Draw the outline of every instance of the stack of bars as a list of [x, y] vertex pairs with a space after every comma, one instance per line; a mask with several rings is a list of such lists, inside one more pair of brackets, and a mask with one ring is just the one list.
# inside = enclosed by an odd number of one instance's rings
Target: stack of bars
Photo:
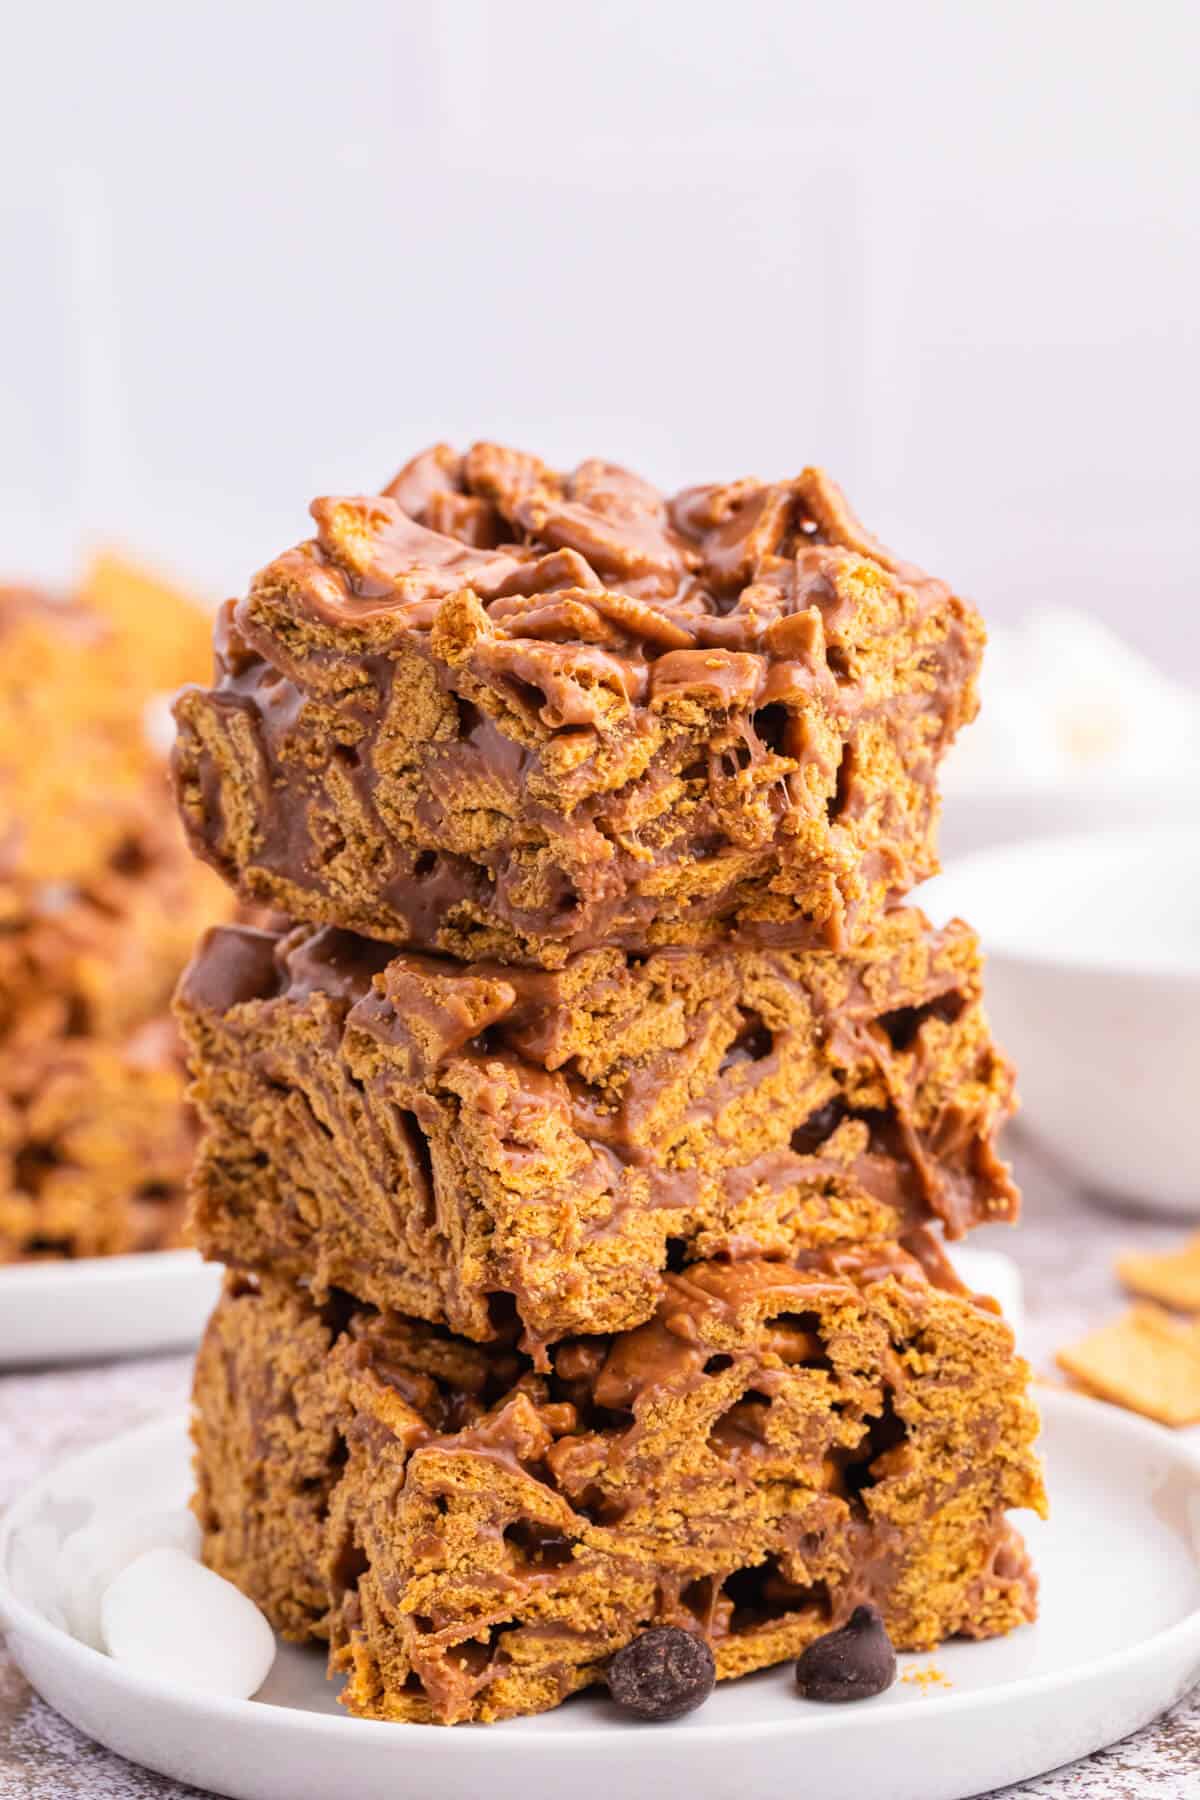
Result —
[[368, 1717], [453, 1723], [541, 1711], [594, 1683], [648, 1627], [675, 1626], [708, 1640], [721, 1678], [777, 1664], [873, 1601], [900, 1649], [1006, 1632], [1034, 1615], [1035, 1582], [1007, 1509], [1043, 1505], [1026, 1371], [993, 1304], [965, 1293], [938, 1240], [1016, 1213], [1018, 1198], [994, 1144], [1013, 1086], [981, 1011], [979, 946], [962, 923], [936, 930], [901, 898], [933, 866], [937, 764], [974, 702], [983, 631], [969, 606], [869, 538], [825, 476], [694, 489], [671, 498], [604, 462], [561, 476], [534, 458], [487, 444], [421, 454], [378, 496], [317, 501], [317, 537], [271, 563], [219, 620], [217, 683], [179, 700], [176, 787], [193, 844], [242, 894], [297, 921], [275, 933], [230, 926], [207, 937], [178, 1002], [204, 1127], [194, 1193], [197, 1240], [230, 1271], [197, 1366], [197, 1511], [209, 1564], [251, 1596], [288, 1637], [326, 1639], [350, 1709]]
[[66, 600], [23, 588], [0, 588], [0, 1264], [161, 1248], [179, 1242], [196, 1131], [184, 1099], [185, 1071], [170, 1008], [172, 990], [202, 928], [231, 911], [223, 886], [190, 859], [172, 807], [162, 749], [156, 749], [142, 710], [204, 669], [211, 622], [192, 603], [108, 555], [95, 561], [77, 595]]

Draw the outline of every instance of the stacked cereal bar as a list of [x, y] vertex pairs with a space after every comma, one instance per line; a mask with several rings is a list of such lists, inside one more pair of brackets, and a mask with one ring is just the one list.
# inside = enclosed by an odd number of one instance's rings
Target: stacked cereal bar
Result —
[[157, 693], [193, 673], [205, 616], [191, 604], [109, 557], [97, 561], [76, 598], [62, 600], [24, 589], [0, 589], [0, 1148], [0, 1263], [156, 1248], [179, 1241], [196, 1132], [184, 1099], [185, 1075], [169, 1007], [172, 990], [199, 930], [232, 910], [219, 884], [190, 860], [171, 811], [163, 764], [140, 715]]
[[380, 496], [316, 502], [318, 537], [272, 563], [219, 622], [216, 684], [179, 700], [176, 787], [192, 842], [243, 894], [287, 914], [270, 930], [218, 927], [202, 943], [178, 996], [203, 1132], [192, 1207], [197, 1241], [232, 1270], [197, 1367], [197, 1506], [210, 1563], [245, 1588], [289, 1636], [328, 1638], [348, 1706], [366, 1716], [450, 1722], [540, 1711], [619, 1671], [640, 1644], [679, 1666], [664, 1630], [725, 1678], [793, 1656], [872, 1605], [898, 1648], [1003, 1632], [1033, 1616], [1035, 1585], [1006, 1509], [1042, 1504], [1025, 1370], [995, 1309], [960, 1288], [938, 1243], [1018, 1208], [994, 1139], [1012, 1104], [1012, 1077], [981, 1012], [979, 946], [962, 923], [936, 930], [901, 898], [933, 865], [937, 762], [971, 713], [983, 631], [969, 606], [871, 540], [821, 473], [662, 495], [621, 469], [591, 461], [568, 476], [494, 444], [422, 454]]
[[898, 562], [859, 527], [831, 482], [817, 471], [771, 487], [747, 481], [665, 497], [629, 473], [595, 461], [564, 477], [528, 455], [479, 444], [461, 459], [442, 447], [415, 459], [381, 496], [316, 501], [317, 537], [273, 562], [221, 617], [216, 688], [181, 701], [177, 770], [183, 813], [198, 850], [252, 898], [308, 921], [334, 923], [397, 945], [557, 967], [574, 951], [600, 945], [628, 949], [722, 941], [841, 947], [933, 868], [937, 764], [959, 726], [973, 715], [983, 634], [975, 613], [943, 585]]

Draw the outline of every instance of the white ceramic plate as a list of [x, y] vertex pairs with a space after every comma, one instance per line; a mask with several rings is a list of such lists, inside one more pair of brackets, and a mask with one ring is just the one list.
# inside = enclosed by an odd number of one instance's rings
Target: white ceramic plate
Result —
[[1042, 1576], [1043, 1612], [1039, 1625], [993, 1643], [948, 1645], [931, 1657], [902, 1657], [902, 1675], [939, 1670], [948, 1685], [902, 1679], [880, 1700], [844, 1708], [806, 1703], [796, 1695], [789, 1666], [721, 1688], [701, 1711], [668, 1727], [626, 1724], [601, 1695], [582, 1696], [542, 1718], [451, 1730], [360, 1721], [340, 1714], [318, 1653], [283, 1648], [267, 1685], [253, 1702], [212, 1701], [136, 1675], [71, 1639], [17, 1599], [7, 1581], [11, 1533], [24, 1524], [51, 1522], [60, 1532], [126, 1507], [178, 1506], [188, 1491], [188, 1451], [182, 1420], [148, 1426], [81, 1456], [40, 1481], [11, 1511], [0, 1534], [0, 1613], [11, 1653], [38, 1691], [75, 1725], [129, 1759], [236, 1800], [323, 1800], [350, 1793], [358, 1800], [535, 1800], [568, 1792], [574, 1800], [660, 1800], [667, 1785], [703, 1800], [793, 1800], [804, 1792], [829, 1800], [957, 1800], [1043, 1772], [1116, 1740], [1151, 1720], [1200, 1680], [1200, 1455], [1161, 1429], [1080, 1397], [1048, 1390], [1044, 1397], [1045, 1447], [1054, 1515], [1049, 1524], [1030, 1520], [1027, 1533]]
[[0, 1368], [130, 1355], [156, 1350], [191, 1347], [197, 1342], [220, 1289], [222, 1269], [203, 1262], [197, 1252], [182, 1250], [126, 1256], [23, 1264], [0, 1268]]

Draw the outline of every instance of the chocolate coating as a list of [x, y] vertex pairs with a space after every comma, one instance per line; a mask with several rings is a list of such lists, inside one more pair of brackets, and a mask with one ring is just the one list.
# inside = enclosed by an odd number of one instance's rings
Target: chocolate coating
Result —
[[441, 445], [412, 461], [381, 495], [316, 501], [317, 537], [274, 561], [221, 617], [215, 687], [181, 697], [175, 771], [182, 811], [196, 848], [250, 899], [399, 945], [555, 967], [580, 948], [718, 941], [838, 947], [935, 867], [936, 767], [959, 726], [973, 715], [983, 629], [970, 606], [872, 540], [820, 470], [778, 483], [743, 481], [665, 496], [629, 472], [592, 459], [567, 475], [496, 444], [477, 444], [462, 457]]
[[701, 1636], [677, 1627], [657, 1627], [638, 1636], [612, 1659], [607, 1680], [612, 1698], [622, 1709], [647, 1722], [665, 1722], [683, 1716], [701, 1706], [715, 1687], [716, 1667], [711, 1648]]
[[871, 1603], [857, 1606], [845, 1625], [812, 1641], [796, 1664], [796, 1683], [805, 1698], [830, 1703], [846, 1703], [873, 1697], [889, 1689], [896, 1677], [896, 1658], [880, 1609]]

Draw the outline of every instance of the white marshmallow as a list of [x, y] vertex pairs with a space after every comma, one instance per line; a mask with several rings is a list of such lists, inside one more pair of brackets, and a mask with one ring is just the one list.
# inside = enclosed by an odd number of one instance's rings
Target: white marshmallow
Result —
[[15, 1530], [10, 1543], [8, 1572], [13, 1590], [19, 1599], [57, 1628], [67, 1630], [67, 1622], [59, 1601], [56, 1580], [56, 1560], [58, 1552], [58, 1533], [52, 1525], [33, 1523]]
[[71, 1634], [94, 1649], [103, 1649], [100, 1614], [102, 1595], [109, 1584], [126, 1566], [153, 1548], [172, 1547], [194, 1559], [199, 1557], [202, 1542], [198, 1523], [190, 1512], [183, 1508], [114, 1518], [79, 1529], [66, 1538], [57, 1556], [56, 1575], [58, 1602]]
[[232, 1584], [177, 1549], [153, 1549], [128, 1565], [107, 1588], [100, 1608], [104, 1644], [114, 1659], [145, 1675], [193, 1691], [230, 1698], [247, 1699], [262, 1685], [273, 1663], [276, 1648], [274, 1634], [261, 1611]]

